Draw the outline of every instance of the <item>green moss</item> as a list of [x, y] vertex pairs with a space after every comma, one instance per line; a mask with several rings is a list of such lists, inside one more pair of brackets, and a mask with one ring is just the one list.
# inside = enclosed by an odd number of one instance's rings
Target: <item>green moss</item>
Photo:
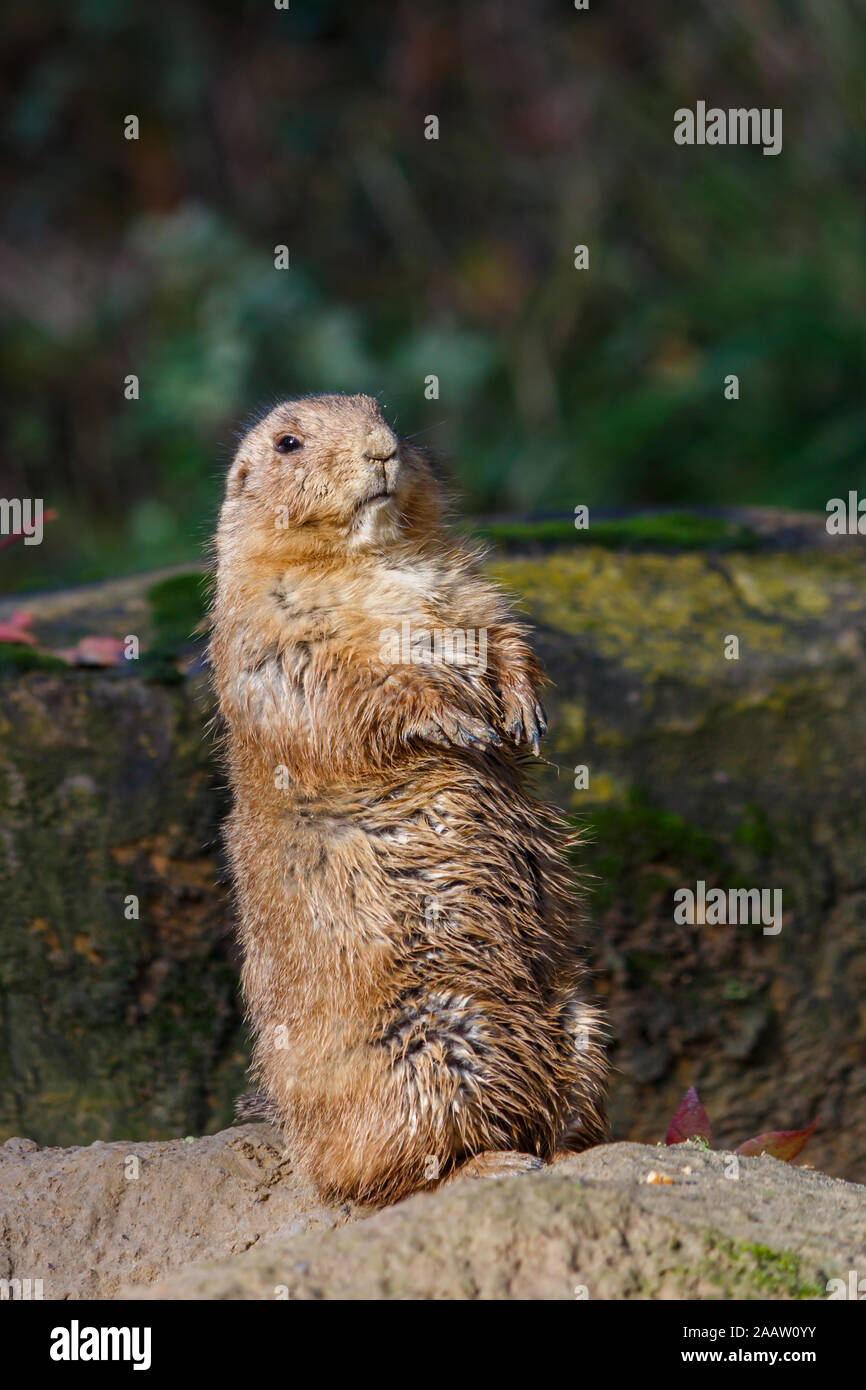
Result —
[[211, 576], [201, 572], [192, 572], [171, 577], [153, 586], [147, 595], [151, 610], [152, 635], [141, 661], [142, 676], [150, 682], [175, 683], [183, 679], [176, 665], [178, 654], [203, 637], [210, 596]]
[[735, 978], [729, 978], [724, 983], [722, 991], [722, 996], [724, 1000], [731, 1002], [741, 1002], [750, 998], [753, 993], [752, 987], [743, 981]]
[[733, 1300], [808, 1300], [824, 1298], [826, 1290], [822, 1285], [804, 1280], [799, 1257], [789, 1250], [776, 1250], [761, 1244], [737, 1241], [713, 1231], [707, 1233], [705, 1240], [705, 1257], [690, 1264], [660, 1262], [656, 1277], [642, 1281], [641, 1295], [649, 1298], [658, 1297], [660, 1289], [672, 1279], [681, 1287], [680, 1297], [694, 1297], [696, 1284], [709, 1284], [718, 1290], [718, 1297]]
[[741, 1297], [762, 1296], [791, 1299], [807, 1299], [822, 1298], [826, 1291], [821, 1285], [803, 1281], [799, 1257], [791, 1251], [775, 1250], [760, 1244], [737, 1242], [712, 1233], [707, 1239], [708, 1257], [705, 1267], [701, 1271], [710, 1282], [721, 1285], [728, 1294], [734, 1289]]
[[[857, 556], [816, 552], [709, 557], [696, 553], [663, 554], [616, 552], [591, 544], [537, 556], [499, 556], [490, 565], [491, 573], [515, 595], [533, 622], [580, 643], [580, 652], [591, 650], [599, 660], [615, 662], [624, 676], [639, 678], [644, 707], [673, 683], [683, 682], [701, 695], [710, 693], [736, 713], [740, 699], [751, 709], [757, 698], [769, 706], [777, 694], [778, 676], [790, 671], [807, 689], [825, 673], [830, 680], [845, 657], [828, 616], [859, 612], [862, 606], [862, 579]], [[725, 638], [731, 633], [739, 637], [739, 660], [726, 660]], [[814, 645], [815, 656], [806, 673], [803, 668], [804, 641]], [[772, 676], [758, 697], [753, 678], [758, 671]], [[690, 706], [683, 706], [681, 724], [690, 731]], [[672, 727], [677, 713], [671, 710], [667, 726]]]
[[39, 651], [27, 646], [10, 643], [0, 643], [0, 675], [8, 673], [18, 674], [33, 671], [48, 671], [69, 670], [68, 665], [61, 659], [50, 654]]
[[527, 545], [544, 545], [591, 544], [613, 549], [660, 550], [752, 550], [758, 545], [758, 537], [752, 529], [741, 524], [717, 518], [674, 512], [611, 520], [591, 521], [587, 529], [576, 529], [571, 518], [493, 523], [472, 528], [473, 533], [513, 551]]
[[[708, 878], [722, 870], [721, 854], [714, 840], [672, 811], [648, 804], [639, 791], [633, 789], [628, 795], [625, 805], [597, 807], [585, 817], [575, 818], [584, 834], [579, 851], [580, 864], [598, 878], [594, 884], [593, 901], [596, 907], [605, 907], [615, 897], [624, 897], [636, 907], [642, 907], [658, 892], [670, 889], [671, 879], [667, 867], [673, 865], [686, 880], [692, 875]], [[646, 962], [639, 964], [639, 973], [645, 973]]]
[[170, 577], [151, 587], [147, 595], [150, 606], [155, 638], [164, 642], [173, 642], [180, 646], [192, 640], [202, 628], [206, 618], [209, 602], [211, 579], [205, 572], [193, 572]]
[[775, 837], [766, 810], [753, 802], [748, 806], [745, 816], [735, 831], [734, 838], [737, 843], [751, 847], [762, 858], [769, 858], [775, 848]]

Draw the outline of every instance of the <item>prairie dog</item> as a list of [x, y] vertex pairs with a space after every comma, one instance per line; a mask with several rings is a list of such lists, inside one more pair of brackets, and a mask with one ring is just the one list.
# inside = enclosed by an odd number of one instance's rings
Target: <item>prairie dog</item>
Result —
[[285, 401], [246, 434], [230, 468], [217, 534], [217, 574], [210, 655], [223, 721], [235, 805], [226, 829], [244, 956], [242, 984], [255, 1037], [254, 1069], [296, 1157], [326, 1197], [381, 1203], [449, 1177], [472, 1159], [476, 1171], [503, 1171], [598, 1142], [605, 1136], [603, 1027], [585, 992], [577, 907], [565, 858], [569, 834], [557, 813], [539, 804], [524, 790], [524, 767], [547, 727], [538, 694], [543, 675], [504, 597], [481, 572], [479, 553], [448, 530], [440, 486], [425, 452], [397, 438], [370, 397], [328, 395]]

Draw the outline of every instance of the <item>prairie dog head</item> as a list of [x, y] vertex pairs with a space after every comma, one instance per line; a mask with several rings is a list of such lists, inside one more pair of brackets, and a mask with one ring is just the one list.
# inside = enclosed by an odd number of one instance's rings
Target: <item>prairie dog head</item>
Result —
[[418, 539], [439, 529], [440, 492], [424, 453], [400, 440], [383, 418], [378, 402], [371, 397], [334, 394], [287, 400], [276, 407], [244, 436], [229, 470], [218, 535], [220, 554], [242, 547], [247, 554], [287, 561], [387, 548], [403, 539]]

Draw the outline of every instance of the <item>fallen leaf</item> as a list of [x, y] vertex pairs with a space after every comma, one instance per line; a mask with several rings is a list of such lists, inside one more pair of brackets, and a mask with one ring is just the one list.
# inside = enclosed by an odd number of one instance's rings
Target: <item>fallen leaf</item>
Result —
[[668, 1175], [662, 1174], [652, 1169], [646, 1176], [645, 1181], [648, 1184], [656, 1184], [673, 1185], [674, 1179]]
[[701, 1138], [711, 1143], [712, 1133], [710, 1122], [706, 1112], [700, 1101], [695, 1087], [691, 1086], [686, 1093], [670, 1124], [665, 1137], [665, 1145], [681, 1143], [694, 1138]]
[[23, 643], [29, 645], [36, 645], [37, 640], [33, 633], [28, 630], [32, 620], [32, 614], [25, 610], [18, 610], [12, 614], [7, 622], [0, 624], [0, 642], [15, 643]]
[[121, 639], [103, 636], [90, 636], [82, 638], [73, 648], [55, 650], [52, 654], [72, 665], [78, 665], [104, 667], [116, 665], [123, 661], [125, 644]]
[[809, 1126], [800, 1130], [777, 1131], [767, 1132], [745, 1141], [734, 1152], [742, 1156], [755, 1156], [767, 1154], [784, 1161], [790, 1161], [797, 1156], [814, 1133], [817, 1121], [813, 1120]]

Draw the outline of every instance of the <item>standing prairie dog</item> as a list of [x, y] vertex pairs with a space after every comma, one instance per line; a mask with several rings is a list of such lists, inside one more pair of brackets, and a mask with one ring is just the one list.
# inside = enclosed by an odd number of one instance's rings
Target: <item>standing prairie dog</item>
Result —
[[424, 452], [397, 438], [370, 397], [328, 395], [285, 401], [247, 433], [230, 468], [217, 534], [217, 576], [210, 655], [223, 718], [234, 803], [226, 834], [239, 912], [244, 992], [255, 1035], [254, 1069], [297, 1160], [328, 1198], [389, 1201], [462, 1170], [505, 1172], [603, 1139], [606, 1068], [599, 1015], [585, 998], [574, 901], [565, 858], [568, 835], [557, 813], [538, 804], [524, 789], [525, 743], [536, 751], [546, 723], [538, 695], [541, 671], [500, 592], [480, 573], [478, 554], [445, 527], [442, 492]]

